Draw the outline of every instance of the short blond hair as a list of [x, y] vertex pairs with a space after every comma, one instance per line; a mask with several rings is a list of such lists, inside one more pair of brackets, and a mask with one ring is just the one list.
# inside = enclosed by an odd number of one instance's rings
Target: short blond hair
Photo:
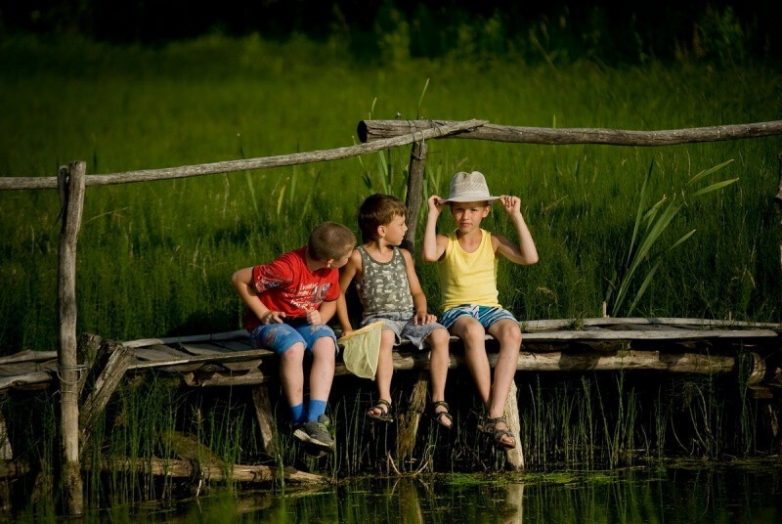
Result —
[[318, 261], [337, 260], [349, 254], [356, 245], [356, 238], [353, 232], [343, 225], [333, 222], [324, 222], [312, 230], [309, 239], [307, 248], [309, 256], [313, 259]]

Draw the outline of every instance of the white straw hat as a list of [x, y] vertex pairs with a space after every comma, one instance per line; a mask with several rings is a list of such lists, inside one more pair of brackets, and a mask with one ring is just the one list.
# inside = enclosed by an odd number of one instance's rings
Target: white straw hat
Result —
[[476, 170], [469, 173], [465, 172], [459, 172], [454, 175], [451, 180], [449, 197], [443, 202], [481, 202], [486, 201], [491, 202], [500, 198], [499, 196], [492, 196], [489, 191], [484, 175]]

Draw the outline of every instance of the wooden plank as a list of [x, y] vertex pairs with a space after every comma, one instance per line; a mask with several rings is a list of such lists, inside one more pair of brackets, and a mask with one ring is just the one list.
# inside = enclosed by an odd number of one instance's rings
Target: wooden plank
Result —
[[774, 339], [780, 336], [772, 329], [750, 329], [740, 330], [718, 329], [661, 329], [652, 331], [640, 330], [590, 330], [558, 331], [527, 333], [523, 333], [523, 339], [530, 342], [535, 341], [567, 341], [590, 340], [684, 340], [709, 339], [732, 339], [765, 338]]
[[174, 367], [181, 365], [195, 363], [222, 362], [229, 362], [242, 360], [261, 359], [273, 355], [273, 352], [265, 349], [253, 349], [255, 350], [240, 351], [229, 353], [195, 356], [184, 359], [173, 359], [166, 361], [137, 362], [132, 364], [129, 369], [134, 370], [165, 367]]
[[521, 321], [520, 324], [523, 332], [527, 333], [550, 330], [577, 330], [597, 326], [632, 325], [667, 326], [687, 326], [705, 328], [718, 327], [739, 329], [744, 328], [764, 328], [776, 330], [782, 329], [782, 324], [777, 323], [711, 319], [656, 317], [602, 317], [598, 318], [572, 319], [550, 319]]
[[56, 360], [57, 358], [57, 351], [42, 351], [24, 350], [14, 354], [0, 357], [0, 366], [17, 363], [26, 362], [38, 362]]
[[54, 380], [54, 375], [55, 374], [43, 371], [37, 371], [39, 372], [34, 372], [6, 377], [0, 377], [0, 391], [8, 389], [37, 389], [40, 387], [46, 387]]
[[162, 338], [149, 338], [123, 342], [123, 345], [133, 348], [138, 348], [160, 344], [164, 345], [181, 343], [198, 342], [226, 340], [248, 336], [247, 331], [243, 329], [224, 332]]
[[[764, 122], [679, 129], [645, 131], [596, 128], [550, 128], [511, 126], [487, 123], [472, 130], [452, 135], [451, 138], [484, 140], [515, 143], [555, 145], [584, 144], [600, 144], [624, 146], [661, 146], [691, 143], [710, 142], [779, 135], [782, 134], [782, 120]], [[449, 124], [453, 122], [448, 120], [362, 120], [358, 126], [358, 135], [361, 142], [369, 143], [411, 133]]]
[[[735, 368], [736, 359], [732, 356], [699, 354], [695, 353], [675, 353], [650, 350], [630, 350], [612, 354], [607, 354], [598, 352], [588, 353], [579, 353], [557, 352], [539, 354], [522, 351], [519, 356], [516, 370], [525, 371], [597, 371], [620, 370], [654, 370], [678, 373], [711, 374], [730, 372]], [[428, 369], [428, 358], [425, 352], [414, 354], [401, 354], [395, 351], [393, 357], [395, 371], [403, 371]], [[449, 365], [450, 369], [464, 367], [463, 356], [451, 354]], [[340, 376], [349, 374], [343, 363], [337, 363], [335, 375]], [[492, 367], [496, 364], [497, 353], [489, 353], [489, 362]]]

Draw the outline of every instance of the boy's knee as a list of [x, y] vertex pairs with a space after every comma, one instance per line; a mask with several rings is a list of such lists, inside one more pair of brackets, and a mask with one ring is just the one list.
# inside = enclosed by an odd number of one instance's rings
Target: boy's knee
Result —
[[281, 359], [289, 362], [294, 361], [299, 361], [303, 360], [305, 349], [303, 343], [297, 342], [290, 346], [284, 351], [281, 354]]
[[476, 342], [484, 339], [485, 335], [485, 330], [479, 322], [475, 321], [465, 324], [462, 328], [462, 338], [463, 338], [472, 342]]
[[438, 328], [431, 333], [429, 337], [429, 342], [433, 349], [440, 347], [445, 347], [446, 349], [450, 341], [450, 334], [446, 329], [442, 328]]
[[497, 338], [500, 343], [516, 346], [520, 346], [522, 341], [522, 335], [518, 324], [514, 322], [508, 322], [502, 326], [498, 331]]

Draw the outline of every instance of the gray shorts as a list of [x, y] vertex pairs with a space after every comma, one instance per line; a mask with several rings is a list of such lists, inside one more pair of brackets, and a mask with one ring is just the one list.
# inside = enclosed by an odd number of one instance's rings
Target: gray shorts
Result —
[[444, 329], [446, 328], [437, 322], [425, 324], [415, 324], [414, 315], [404, 312], [384, 313], [380, 315], [365, 316], [361, 323], [361, 327], [373, 322], [380, 321], [384, 321], [384, 328], [393, 331], [395, 335], [395, 345], [400, 345], [403, 339], [409, 340], [417, 349], [424, 349], [425, 345], [425, 340], [431, 333], [437, 329]]

